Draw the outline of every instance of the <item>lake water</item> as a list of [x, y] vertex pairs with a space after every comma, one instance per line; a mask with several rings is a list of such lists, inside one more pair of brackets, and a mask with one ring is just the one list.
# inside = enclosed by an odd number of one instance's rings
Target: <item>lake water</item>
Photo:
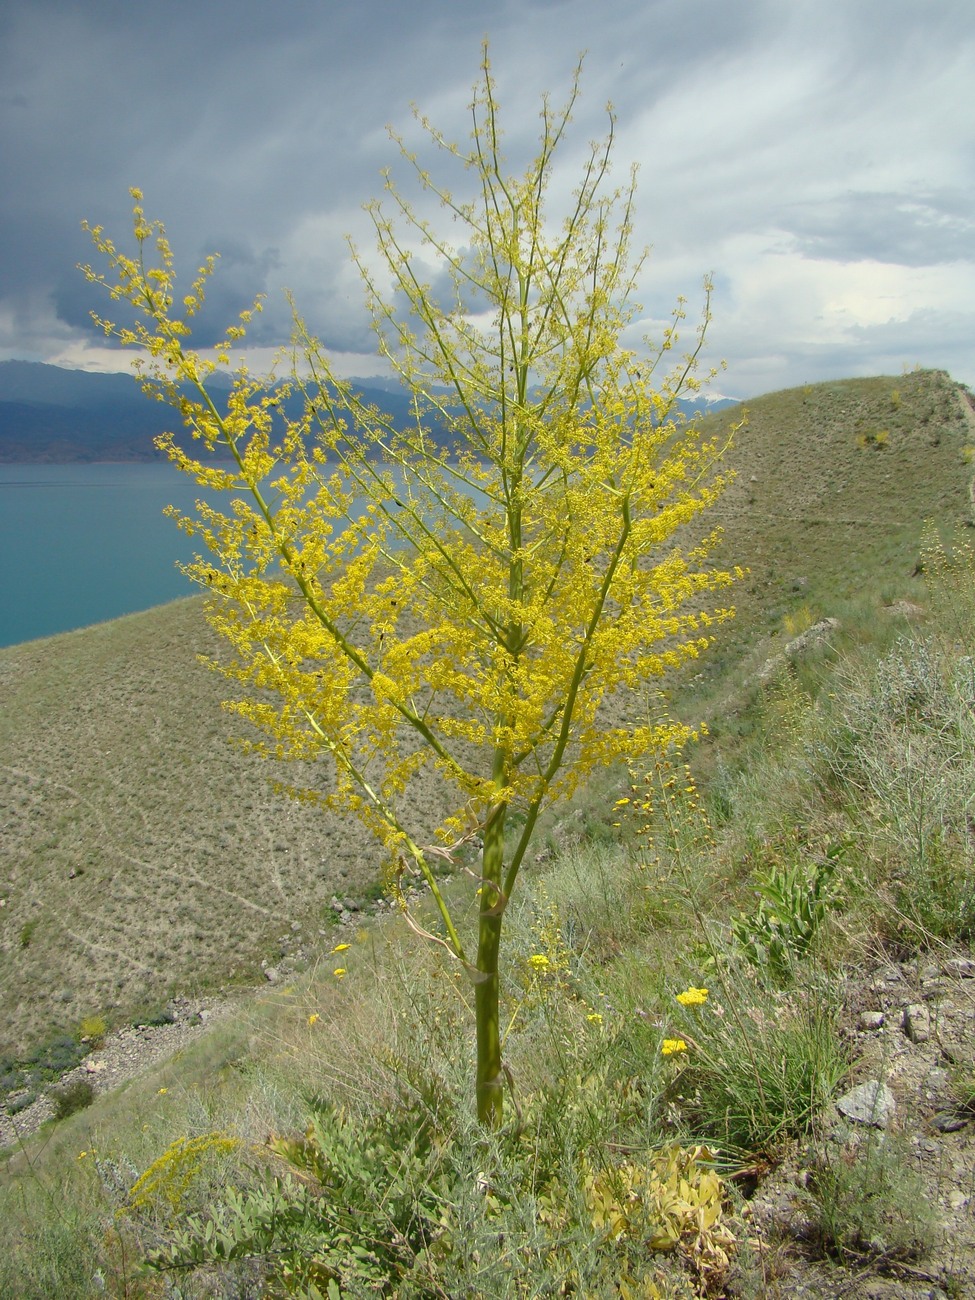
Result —
[[[0, 647], [57, 634], [141, 611], [200, 591], [179, 572], [176, 562], [192, 560], [195, 546], [162, 511], [171, 504], [190, 514], [204, 490], [168, 463], [98, 464], [0, 464]], [[471, 488], [474, 499], [483, 505], [484, 495]], [[364, 508], [364, 501], [352, 507], [353, 514]]]
[[175, 562], [192, 558], [193, 545], [162, 512], [167, 503], [189, 510], [202, 490], [168, 464], [0, 464], [0, 647], [106, 621], [191, 594], [197, 589], [177, 571]]

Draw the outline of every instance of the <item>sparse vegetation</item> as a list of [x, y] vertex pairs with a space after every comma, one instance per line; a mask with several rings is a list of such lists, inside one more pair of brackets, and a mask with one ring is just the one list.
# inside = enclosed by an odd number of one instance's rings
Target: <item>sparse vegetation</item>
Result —
[[[14, 1297], [179, 1295], [363, 1295], [380, 1280], [392, 1296], [770, 1296], [861, 1294], [877, 1273], [894, 1273], [901, 1295], [967, 1294], [975, 1284], [975, 1241], [970, 1213], [973, 1033], [970, 1003], [973, 762], [971, 587], [965, 548], [921, 541], [920, 520], [910, 535], [877, 529], [848, 560], [864, 574], [858, 599], [833, 599], [809, 566], [810, 591], [750, 591], [753, 642], [728, 676], [715, 669], [695, 686], [712, 734], [685, 756], [596, 785], [549, 827], [520, 902], [510, 910], [509, 1053], [514, 1104], [507, 1128], [488, 1140], [466, 1113], [468, 1056], [457, 1048], [463, 991], [446, 963], [401, 941], [397, 917], [338, 930], [315, 919], [304, 970], [262, 990], [168, 1067], [67, 1117], [8, 1159], [0, 1181], [0, 1293]], [[806, 603], [843, 624], [832, 645], [760, 682], [754, 673], [782, 637], [784, 615]], [[898, 1099], [897, 1120], [888, 1131], [842, 1125], [835, 1098], [865, 1077], [887, 1078]], [[900, 1024], [900, 1008], [911, 999], [930, 1009], [931, 1039], [915, 1047]], [[152, 639], [194, 611], [178, 606], [142, 619], [144, 662], [153, 664]], [[3, 959], [30, 960], [48, 929], [21, 951], [18, 920], [3, 916]], [[3, 671], [30, 662], [45, 686], [43, 647], [23, 647], [0, 656]], [[79, 1059], [77, 1032], [38, 1053], [50, 1065]], [[62, 661], [87, 637], [97, 662], [106, 629], [60, 639]], [[343, 1202], [320, 1193], [341, 1186], [361, 1230], [331, 1222]], [[964, 485], [934, 517], [953, 524], [968, 508]], [[139, 1192], [172, 1167], [179, 1213], [168, 1209], [165, 1177], [140, 1204]], [[233, 1260], [172, 1272], [158, 1266], [218, 1260], [215, 1223]], [[879, 1000], [898, 970], [909, 983], [888, 1010]], [[323, 885], [318, 909], [354, 891], [332, 880]], [[850, 534], [840, 534], [826, 567], [839, 574]], [[883, 1029], [858, 1029], [863, 1008], [887, 1015]], [[264, 818], [271, 803], [255, 780], [247, 795]], [[748, 960], [749, 937], [782, 961]], [[83, 983], [74, 1028], [96, 1001]], [[756, 1206], [777, 1194], [787, 1209], [762, 1216]], [[916, 375], [904, 377], [900, 410], [910, 407]], [[129, 619], [113, 628], [117, 647], [134, 633]], [[925, 1064], [918, 1078], [897, 1074], [912, 1057]], [[122, 722], [130, 695], [115, 683]], [[923, 550], [927, 581], [911, 574]], [[65, 926], [77, 927], [66, 891]], [[676, 1170], [688, 1187], [672, 1198]], [[195, 712], [207, 709], [205, 676]], [[128, 920], [137, 935], [144, 906]]]
[[937, 1237], [936, 1214], [925, 1194], [925, 1184], [904, 1141], [870, 1131], [862, 1140], [823, 1142], [814, 1156], [808, 1187], [811, 1216], [809, 1246], [853, 1265], [882, 1261], [887, 1265], [918, 1260], [926, 1256]]

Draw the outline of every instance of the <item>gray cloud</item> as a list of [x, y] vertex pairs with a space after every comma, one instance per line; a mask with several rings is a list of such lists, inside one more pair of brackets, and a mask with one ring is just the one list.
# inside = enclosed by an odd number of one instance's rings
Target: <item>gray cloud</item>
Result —
[[885, 261], [916, 267], [971, 260], [975, 246], [975, 215], [965, 195], [956, 191], [937, 194], [855, 193], [840, 195], [795, 208], [782, 214], [782, 224], [794, 237], [796, 247], [804, 256], [850, 262], [865, 260]]
[[[914, 322], [917, 355], [950, 354], [958, 377], [975, 381], [975, 359], [957, 339], [975, 290], [972, 244], [975, 180], [972, 116], [962, 111], [975, 77], [975, 23], [968, 0], [791, 1], [609, 0], [598, 12], [581, 0], [364, 0], [352, 7], [297, 0], [275, 8], [260, 0], [173, 0], [155, 9], [115, 0], [80, 6], [65, 0], [9, 0], [0, 26], [0, 356], [82, 358], [97, 341], [87, 311], [99, 304], [74, 267], [92, 256], [78, 225], [82, 217], [106, 226], [121, 243], [129, 226], [129, 185], [142, 187], [150, 215], [163, 216], [187, 279], [209, 250], [223, 253], [200, 334], [207, 342], [260, 291], [269, 297], [252, 339], [270, 348], [288, 339], [287, 286], [328, 347], [369, 358], [373, 342], [344, 237], [350, 233], [368, 255], [370, 229], [360, 205], [381, 193], [380, 169], [397, 159], [384, 127], [391, 121], [428, 164], [435, 153], [409, 114], [412, 100], [451, 136], [465, 138], [482, 37], [489, 36], [510, 162], [520, 168], [536, 146], [541, 92], [561, 103], [581, 49], [588, 49], [573, 130], [551, 196], [566, 197], [589, 139], [605, 130], [607, 99], [617, 108], [618, 179], [632, 160], [641, 164], [638, 240], [654, 244], [643, 296], [650, 321], [666, 317], [674, 295], [694, 297], [704, 271], [718, 275], [714, 343], [730, 361], [726, 387], [735, 392], [805, 380], [825, 359], [851, 374], [888, 356], [876, 295], [894, 320]], [[879, 263], [889, 268], [882, 283], [867, 272]]]

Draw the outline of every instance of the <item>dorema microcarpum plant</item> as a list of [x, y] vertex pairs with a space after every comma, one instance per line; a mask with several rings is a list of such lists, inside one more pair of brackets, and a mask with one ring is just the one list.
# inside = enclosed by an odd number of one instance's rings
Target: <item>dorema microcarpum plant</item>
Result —
[[[571, 794], [596, 766], [686, 740], [685, 724], [608, 726], [599, 711], [603, 700], [687, 664], [706, 647], [726, 609], [707, 610], [707, 595], [729, 585], [735, 574], [709, 566], [713, 537], [680, 546], [674, 536], [710, 506], [723, 487], [722, 452], [680, 415], [679, 399], [695, 392], [711, 292], [692, 348], [673, 365], [683, 300], [661, 339], [636, 353], [622, 343], [640, 313], [633, 293], [644, 258], [632, 251], [634, 183], [610, 184], [614, 115], [605, 138], [589, 147], [573, 197], [561, 215], [549, 213], [548, 192], [579, 91], [579, 69], [563, 109], [543, 99], [539, 151], [522, 175], [509, 174], [501, 149], [498, 103], [486, 53], [473, 96], [469, 145], [452, 144], [424, 117], [419, 120], [447, 163], [464, 172], [472, 198], [453, 197], [393, 135], [425, 198], [436, 197], [452, 221], [443, 230], [420, 216], [386, 174], [386, 202], [369, 205], [387, 288], [353, 247], [380, 352], [411, 398], [412, 420], [401, 429], [335, 375], [322, 345], [296, 314], [289, 381], [253, 378], [239, 352], [253, 313], [246, 311], [207, 357], [188, 342], [216, 262], [208, 258], [187, 293], [178, 292], [174, 259], [162, 224], [148, 219], [134, 190], [134, 253], [121, 252], [100, 227], [88, 227], [109, 271], [83, 270], [135, 313], [127, 325], [95, 316], [105, 334], [141, 351], [137, 370], [150, 396], [171, 402], [197, 441], [188, 452], [172, 434], [159, 440], [164, 452], [226, 508], [202, 502], [178, 523], [206, 549], [186, 570], [209, 593], [208, 618], [232, 649], [220, 670], [245, 689], [232, 708], [266, 734], [264, 753], [327, 764], [328, 776], [295, 794], [356, 813], [387, 848], [393, 892], [407, 870], [424, 877], [440, 915], [436, 927], [414, 927], [449, 950], [473, 981], [477, 1114], [491, 1128], [502, 1124], [505, 1082], [499, 1021], [499, 963], [504, 915], [544, 806]], [[480, 847], [476, 933], [465, 937], [432, 868], [476, 838]], [[420, 771], [432, 767], [449, 790], [453, 809], [432, 846], [415, 823], [407, 792]], [[233, 380], [229, 395], [212, 381], [220, 369]], [[437, 290], [423, 278], [431, 261], [440, 271]]]

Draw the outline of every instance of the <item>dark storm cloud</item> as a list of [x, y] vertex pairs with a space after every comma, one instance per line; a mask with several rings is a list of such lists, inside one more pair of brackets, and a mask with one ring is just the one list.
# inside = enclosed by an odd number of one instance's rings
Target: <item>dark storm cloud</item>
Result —
[[[9, 0], [0, 20], [0, 354], [91, 364], [98, 341], [87, 312], [100, 304], [74, 268], [93, 254], [78, 226], [82, 217], [105, 226], [121, 244], [130, 225], [129, 186], [143, 188], [148, 215], [164, 218], [186, 280], [209, 251], [223, 252], [201, 328], [206, 342], [261, 291], [269, 296], [251, 339], [269, 348], [287, 340], [291, 317], [282, 290], [290, 287], [311, 327], [337, 352], [371, 354], [368, 322], [345, 236], [370, 257], [371, 232], [360, 205], [382, 193], [381, 169], [389, 164], [410, 185], [384, 128], [391, 121], [426, 164], [435, 152], [408, 110], [412, 100], [453, 138], [466, 138], [482, 37], [489, 37], [510, 162], [522, 167], [537, 143], [539, 97], [547, 87], [560, 104], [581, 50], [588, 50], [573, 131], [552, 190], [555, 200], [569, 196], [588, 141], [606, 130], [605, 101], [617, 108], [620, 181], [630, 160], [642, 164], [637, 241], [654, 244], [645, 299], [651, 324], [666, 316], [673, 295], [694, 292], [704, 271], [717, 271], [721, 349], [751, 384], [801, 368], [802, 360], [854, 345], [869, 368], [878, 320], [871, 294], [898, 301], [891, 316], [935, 332], [975, 293], [971, 245], [975, 143], [968, 103], [975, 74], [975, 21], [968, 0], [789, 0], [682, 0], [609, 0], [597, 10], [579, 0], [362, 0], [356, 5], [300, 0], [273, 7], [264, 0], [172, 0], [155, 8], [114, 0]], [[885, 283], [859, 273], [868, 262], [890, 268]], [[466, 184], [462, 170], [446, 168], [449, 185]], [[430, 282], [441, 286], [444, 269], [430, 264]], [[948, 262], [957, 269], [950, 282], [935, 273]], [[849, 289], [835, 268], [854, 270]]]

